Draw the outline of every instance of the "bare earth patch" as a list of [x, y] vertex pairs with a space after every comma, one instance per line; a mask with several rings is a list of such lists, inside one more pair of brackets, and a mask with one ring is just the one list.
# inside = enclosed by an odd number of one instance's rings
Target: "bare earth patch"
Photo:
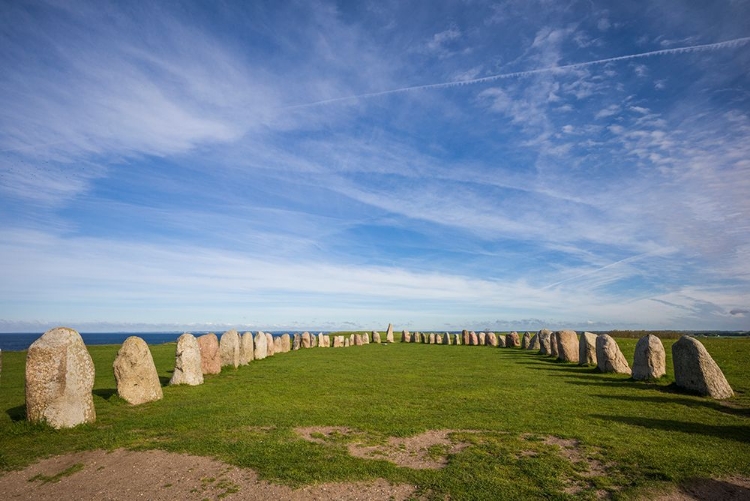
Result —
[[372, 482], [328, 483], [296, 489], [261, 481], [253, 470], [238, 468], [210, 458], [158, 451], [130, 451], [119, 449], [111, 452], [100, 450], [68, 454], [45, 459], [22, 470], [0, 475], [0, 490], [3, 500], [26, 499], [57, 501], [79, 501], [83, 499], [116, 500], [147, 499], [156, 501], [180, 499], [190, 500], [219, 499], [265, 500], [278, 499], [302, 501], [335, 499], [340, 500], [380, 500], [385, 499], [406, 500], [414, 493], [414, 485], [393, 485], [382, 479]]
[[664, 501], [744, 501], [750, 499], [750, 478], [742, 477], [731, 477], [720, 480], [718, 479], [703, 478], [690, 480], [679, 487], [674, 488], [672, 492], [655, 496], [649, 495], [644, 497], [643, 500]]
[[364, 435], [349, 428], [343, 427], [307, 427], [294, 429], [296, 433], [306, 440], [318, 443], [326, 443], [340, 437], [347, 441], [348, 452], [353, 456], [368, 459], [381, 459], [389, 461], [399, 466], [417, 469], [439, 469], [446, 466], [448, 456], [459, 452], [468, 446], [468, 444], [451, 440], [450, 435], [458, 430], [431, 430], [416, 436], [408, 438], [390, 437], [386, 444], [367, 444]]

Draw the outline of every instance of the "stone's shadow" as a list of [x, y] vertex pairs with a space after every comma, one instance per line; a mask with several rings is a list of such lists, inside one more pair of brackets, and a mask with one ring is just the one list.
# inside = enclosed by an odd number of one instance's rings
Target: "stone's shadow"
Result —
[[164, 376], [159, 376], [160, 383], [163, 387], [168, 385], [171, 379], [171, 378]]
[[728, 482], [709, 478], [692, 478], [680, 484], [680, 491], [694, 499], [720, 499], [726, 501], [737, 501], [750, 499], [750, 490], [746, 487]]
[[106, 388], [108, 389], [96, 389], [92, 391], [93, 395], [95, 395], [104, 399], [104, 400], [108, 400], [114, 395], [117, 393], [117, 389]]
[[[597, 394], [591, 396], [607, 399], [616, 399], [634, 402], [641, 402], [652, 403], [656, 405], [663, 404], [678, 404], [693, 408], [698, 408], [702, 407], [731, 415], [745, 417], [750, 417], [750, 408], [734, 407], [715, 401], [704, 398], [698, 399], [658, 396], [626, 395]], [[675, 391], [669, 391], [669, 387], [660, 387], [652, 388], [668, 393], [678, 393]]]
[[606, 415], [592, 414], [588, 417], [599, 419], [635, 426], [651, 429], [658, 429], [666, 431], [675, 431], [690, 434], [709, 436], [746, 443], [750, 443], [750, 426], [732, 425], [723, 426], [721, 425], [710, 425], [702, 423], [694, 423], [672, 420], [648, 418], [629, 416], [612, 416]]
[[17, 422], [22, 421], [26, 419], [26, 406], [22, 405], [6, 409], [6, 413], [13, 422]]

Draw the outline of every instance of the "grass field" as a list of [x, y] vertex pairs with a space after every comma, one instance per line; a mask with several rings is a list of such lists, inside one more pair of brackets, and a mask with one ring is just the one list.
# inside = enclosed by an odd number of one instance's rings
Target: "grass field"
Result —
[[[434, 498], [469, 499], [593, 499], [606, 490], [613, 498], [634, 498], [649, 489], [698, 477], [750, 476], [750, 339], [702, 339], [738, 396], [725, 402], [673, 392], [670, 353], [672, 340], [666, 340], [668, 375], [657, 383], [634, 382], [624, 375], [599, 374], [592, 369], [558, 362], [521, 349], [411, 344], [368, 345], [343, 349], [311, 349], [277, 355], [237, 369], [225, 369], [198, 387], [164, 387], [164, 400], [136, 407], [128, 405], [116, 395], [112, 364], [119, 346], [88, 346], [97, 368], [94, 398], [98, 420], [94, 424], [58, 431], [25, 422], [23, 371], [26, 352], [4, 352], [0, 392], [0, 470], [18, 469], [41, 457], [64, 452], [102, 448], [160, 449], [210, 456], [238, 466], [252, 468], [269, 480], [294, 486], [328, 481], [365, 480], [381, 477], [394, 482], [409, 482]], [[478, 431], [455, 435], [472, 445], [451, 457], [443, 470], [413, 470], [382, 460], [352, 458], [341, 440], [318, 444], [301, 440], [292, 429], [302, 426], [347, 426], [361, 431], [373, 442], [441, 429]], [[586, 462], [569, 461], [543, 439], [550, 436], [577, 440], [582, 455], [606, 466], [599, 474], [586, 473]], [[150, 346], [163, 384], [169, 380], [174, 362], [174, 344]], [[623, 352], [631, 363], [636, 339], [618, 339]], [[572, 483], [578, 485], [576, 495], [563, 492]]]

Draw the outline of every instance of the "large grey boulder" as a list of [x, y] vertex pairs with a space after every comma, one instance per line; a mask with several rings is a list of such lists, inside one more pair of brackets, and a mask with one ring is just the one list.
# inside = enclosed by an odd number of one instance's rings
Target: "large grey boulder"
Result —
[[551, 355], [551, 331], [547, 329], [540, 329], [537, 334], [540, 346], [539, 351], [540, 355]]
[[596, 348], [596, 343], [597, 335], [589, 332], [584, 332], [579, 339], [579, 365], [597, 365]]
[[498, 342], [497, 335], [493, 332], [491, 332], [486, 334], [486, 344], [489, 346], [496, 347], [498, 346]]
[[661, 341], [657, 336], [651, 335], [647, 335], [639, 339], [635, 348], [632, 372], [633, 379], [638, 380], [650, 380], [659, 378], [666, 374], [666, 357], [665, 350]]
[[163, 393], [159, 377], [150, 351], [145, 341], [138, 336], [130, 336], [123, 343], [113, 363], [113, 369], [116, 382], [118, 395], [133, 406], [157, 400], [163, 398]]
[[301, 348], [310, 348], [311, 346], [311, 342], [310, 333], [306, 331], [301, 334]]
[[273, 356], [275, 353], [274, 346], [275, 348], [273, 337], [274, 336], [270, 333], [264, 333], [266, 337], [267, 343], [267, 356]]
[[254, 359], [254, 349], [253, 334], [250, 332], [244, 332], [240, 337], [240, 365], [246, 365]]
[[391, 343], [395, 342], [394, 341], [394, 333], [392, 324], [389, 323], [388, 326], [386, 334], [386, 342]]
[[533, 335], [527, 348], [529, 350], [539, 350], [540, 348], [539, 338], [539, 334], [537, 333]]
[[612, 373], [631, 374], [631, 370], [616, 341], [612, 337], [607, 334], [602, 334], [597, 337], [596, 344], [597, 367], [601, 372]]
[[26, 414], [29, 421], [35, 423], [44, 422], [56, 429], [73, 427], [80, 424], [94, 422], [96, 417], [92, 394], [95, 373], [93, 362], [78, 332], [70, 328], [59, 327], [47, 331], [29, 347], [26, 358], [25, 379]]
[[221, 371], [221, 358], [219, 350], [219, 341], [217, 337], [213, 332], [199, 336], [196, 340], [198, 344], [201, 358], [201, 366], [202, 374], [219, 374]]
[[524, 333], [521, 340], [521, 348], [524, 349], [529, 349], [529, 347], [531, 339], [531, 334], [527, 331], [528, 332], [524, 332]]
[[507, 335], [505, 341], [506, 347], [520, 347], [520, 338], [519, 334], [515, 331], [514, 331]]
[[191, 385], [198, 385], [203, 384], [204, 380], [201, 364], [201, 359], [200, 348], [196, 339], [191, 333], [184, 333], [178, 338], [176, 346], [174, 371], [169, 383], [171, 385], [178, 385], [182, 384]]
[[567, 362], [579, 363], [579, 340], [576, 331], [570, 330], [563, 330], [557, 332], [558, 350], [558, 359]]
[[262, 331], [258, 331], [255, 335], [254, 340], [254, 360], [261, 360], [266, 358], [268, 354], [267, 347], [268, 342], [266, 335]]
[[682, 336], [672, 347], [672, 354], [674, 370], [675, 384], [679, 387], [718, 399], [725, 399], [734, 396], [733, 391], [721, 370], [705, 348], [697, 339], [687, 336]]
[[380, 333], [376, 331], [372, 331], [371, 334], [373, 344], [374, 343], [380, 344], [381, 342], [381, 337]]
[[231, 366], [236, 368], [239, 366], [240, 354], [240, 339], [236, 330], [231, 330], [223, 333], [220, 339], [220, 354], [222, 366]]

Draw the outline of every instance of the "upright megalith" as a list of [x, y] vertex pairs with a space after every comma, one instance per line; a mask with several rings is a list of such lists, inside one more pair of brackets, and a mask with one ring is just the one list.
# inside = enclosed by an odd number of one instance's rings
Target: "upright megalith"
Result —
[[342, 347], [344, 347], [344, 336], [340, 335], [338, 336], [334, 336], [333, 341], [333, 348]]
[[468, 330], [464, 329], [463, 331], [462, 329], [462, 344], [465, 345], [470, 345], [471, 343], [470, 335]]
[[404, 343], [409, 343], [410, 341], [410, 334], [408, 330], [402, 330], [401, 342]]
[[446, 345], [451, 345], [451, 334], [447, 332], [445, 332], [443, 338], [443, 344]]
[[389, 323], [387, 328], [386, 337], [386, 342], [391, 343], [395, 342], [394, 341], [394, 333], [392, 324]]
[[113, 369], [116, 382], [118, 395], [133, 406], [161, 399], [164, 397], [159, 377], [150, 351], [146, 342], [138, 336], [130, 336], [123, 343], [113, 363]]
[[527, 347], [528, 350], [539, 350], [540, 348], [539, 337], [539, 333], [535, 333], [532, 337], [528, 346]]
[[579, 359], [579, 340], [576, 331], [570, 330], [563, 330], [557, 332], [558, 350], [558, 359], [562, 361], [569, 362], [578, 363]]
[[607, 334], [602, 334], [597, 337], [596, 344], [596, 348], [597, 366], [600, 372], [611, 373], [631, 374], [631, 370], [616, 341], [612, 337]]
[[381, 336], [379, 332], [373, 330], [371, 333], [372, 341], [374, 343], [380, 344], [381, 342]]
[[506, 335], [504, 334], [498, 334], [497, 336], [498, 344], [497, 346], [501, 348], [507, 347], [506, 346]]
[[472, 346], [478, 346], [479, 344], [479, 338], [476, 332], [472, 330], [469, 334], [470, 344]]
[[547, 329], [540, 329], [537, 334], [540, 346], [539, 351], [540, 355], [551, 355], [551, 331]]
[[213, 332], [199, 336], [196, 340], [198, 344], [201, 358], [201, 368], [202, 374], [219, 374], [221, 371], [221, 358], [219, 350], [219, 342], [217, 337]]
[[687, 336], [683, 336], [672, 345], [672, 354], [674, 370], [675, 383], [678, 387], [717, 399], [731, 398], [734, 394], [723, 373], [701, 342], [694, 338]]
[[506, 336], [506, 347], [520, 347], [520, 338], [519, 334], [515, 331], [514, 331], [507, 335]]
[[454, 342], [453, 344], [458, 346], [462, 344], [462, 335], [461, 335], [457, 333], [455, 334], [454, 335]]
[[240, 337], [240, 365], [246, 365], [254, 359], [254, 345], [253, 336], [251, 332], [244, 332]]
[[352, 335], [353, 346], [360, 346], [364, 344], [363, 338], [369, 337], [365, 334], [356, 333]]
[[301, 334], [301, 348], [310, 348], [311, 346], [311, 340], [310, 333], [306, 331]]
[[220, 339], [220, 354], [222, 366], [231, 366], [236, 368], [239, 366], [240, 354], [240, 339], [236, 330], [230, 330], [223, 333]]
[[274, 342], [273, 335], [270, 333], [264, 333], [266, 337], [267, 345], [267, 356], [272, 356], [275, 354], [274, 347]]
[[25, 379], [25, 391], [27, 419], [33, 423], [44, 422], [56, 429], [72, 427], [81, 424], [94, 422], [96, 417], [92, 394], [95, 372], [93, 362], [78, 332], [63, 326], [47, 331], [29, 347], [26, 358]]
[[254, 359], [259, 360], [265, 359], [268, 354], [267, 345], [268, 343], [267, 338], [262, 331], [258, 331], [255, 335], [254, 340]]
[[487, 333], [485, 332], [480, 332], [476, 335], [478, 335], [478, 345], [481, 346], [486, 346]]
[[296, 332], [293, 336], [292, 349], [295, 350], [299, 350], [301, 347], [302, 341], [301, 334], [297, 333]]
[[274, 349], [274, 353], [284, 353], [283, 348], [283, 342], [281, 338], [281, 336], [277, 336], [273, 338]]
[[289, 334], [288, 333], [284, 333], [281, 337], [280, 335], [281, 343], [281, 352], [284, 353], [291, 351], [291, 338]]
[[196, 339], [191, 333], [184, 333], [177, 340], [175, 356], [175, 365], [173, 374], [169, 384], [174, 385], [186, 384], [187, 385], [201, 385], [204, 381], [201, 365], [201, 359], [200, 348]]
[[633, 379], [638, 380], [650, 380], [659, 378], [666, 374], [666, 357], [665, 350], [661, 341], [657, 336], [651, 335], [647, 335], [639, 339], [635, 348], [632, 372]]
[[498, 342], [497, 335], [493, 332], [489, 332], [486, 336], [486, 345], [489, 346], [496, 347], [498, 346]]
[[531, 339], [531, 335], [527, 330], [523, 335], [521, 341], [521, 348], [524, 349], [529, 349], [529, 347]]
[[584, 332], [579, 339], [579, 365], [597, 365], [596, 348], [596, 343], [597, 335], [589, 332]]

